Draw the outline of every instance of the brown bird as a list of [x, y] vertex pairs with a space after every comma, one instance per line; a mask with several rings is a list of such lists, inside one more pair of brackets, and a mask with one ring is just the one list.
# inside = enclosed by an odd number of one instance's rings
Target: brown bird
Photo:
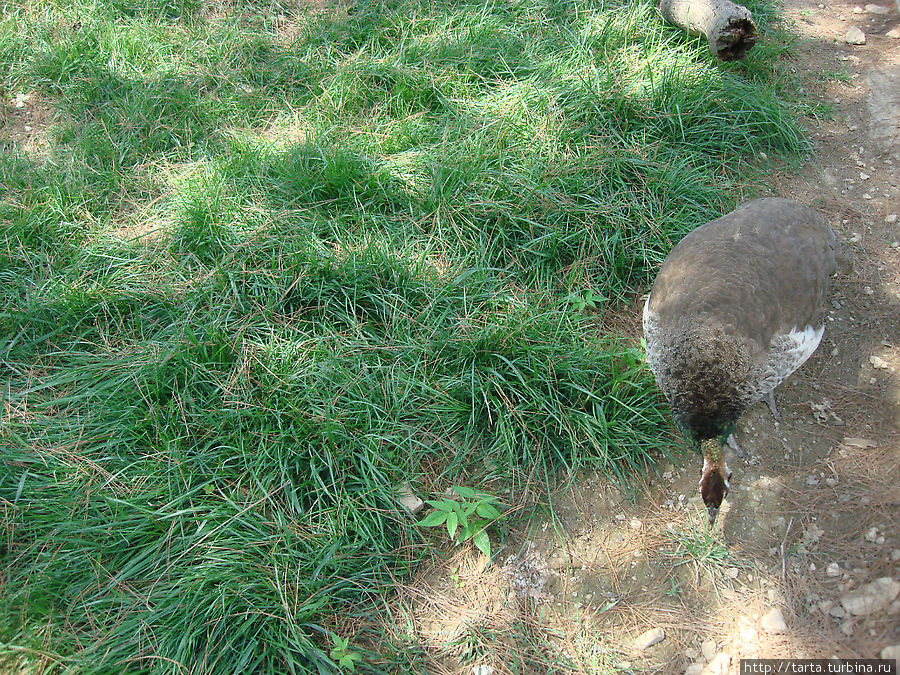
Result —
[[671, 251], [661, 268], [644, 307], [643, 322], [648, 362], [671, 407], [675, 423], [691, 446], [703, 452], [704, 464], [699, 486], [711, 526], [729, 489], [731, 474], [726, 464], [724, 448], [744, 411], [764, 398], [778, 419], [772, 390], [802, 365], [816, 349], [824, 333], [823, 308], [832, 276], [844, 260], [832, 230], [815, 210], [788, 199], [768, 198], [750, 201], [733, 211], [690, 232]]

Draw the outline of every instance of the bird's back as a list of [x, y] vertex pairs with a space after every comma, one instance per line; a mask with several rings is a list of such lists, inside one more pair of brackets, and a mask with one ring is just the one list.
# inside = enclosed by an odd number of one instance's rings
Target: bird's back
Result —
[[832, 274], [837, 271], [834, 232], [814, 210], [791, 200], [770, 198], [751, 201], [736, 210], [702, 226], [685, 236], [664, 261], [645, 307], [644, 328], [649, 363], [682, 424], [698, 427], [708, 438], [725, 419], [732, 424], [746, 407], [765, 395], [810, 356], [821, 337], [821, 314]]

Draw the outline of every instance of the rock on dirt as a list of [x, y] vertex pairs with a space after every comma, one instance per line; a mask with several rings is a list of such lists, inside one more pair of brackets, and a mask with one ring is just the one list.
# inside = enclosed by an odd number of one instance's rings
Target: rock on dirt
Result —
[[900, 592], [900, 582], [895, 581], [890, 577], [882, 577], [842, 596], [840, 601], [844, 609], [855, 616], [868, 615], [886, 608]]
[[855, 26], [853, 26], [847, 30], [845, 37], [845, 43], [852, 45], [862, 45], [866, 44], [866, 35], [861, 29]]
[[766, 632], [770, 634], [779, 634], [787, 632], [787, 625], [781, 609], [776, 607], [767, 612], [761, 619], [761, 628]]
[[662, 628], [654, 628], [643, 633], [633, 640], [631, 644], [636, 649], [643, 651], [657, 644], [665, 639], [665, 634]]
[[728, 671], [731, 661], [731, 655], [726, 652], [721, 652], [714, 657], [706, 667], [703, 672], [712, 675], [725, 675]]
[[885, 659], [900, 659], [900, 644], [886, 647], [880, 651], [880, 658]]

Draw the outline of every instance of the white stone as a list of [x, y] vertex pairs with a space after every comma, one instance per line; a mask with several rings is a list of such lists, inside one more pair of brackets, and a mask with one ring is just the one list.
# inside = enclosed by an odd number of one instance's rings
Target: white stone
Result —
[[717, 675], [723, 675], [727, 673], [731, 662], [731, 655], [723, 651], [714, 657], [707, 666], [704, 672]]
[[894, 28], [889, 31], [885, 34], [888, 38], [895, 39], [900, 39], [900, 29]]
[[840, 602], [847, 611], [856, 616], [868, 615], [888, 607], [900, 591], [900, 583], [889, 577], [882, 577], [842, 596]]
[[701, 651], [703, 658], [707, 661], [711, 661], [716, 654], [717, 650], [717, 645], [715, 641], [711, 639], [706, 639], [701, 645]]
[[852, 10], [854, 14], [863, 14], [865, 10], [861, 6], [857, 6]]
[[869, 542], [875, 542], [878, 535], [877, 528], [872, 526], [865, 534], [865, 540]]
[[704, 665], [700, 663], [691, 663], [685, 670], [684, 675], [702, 675], [704, 669]]
[[493, 667], [489, 665], [477, 665], [472, 667], [472, 675], [493, 675]]
[[880, 5], [872, 4], [866, 4], [865, 7], [865, 12], [873, 14], [884, 15], [889, 13], [889, 8]]
[[829, 615], [835, 618], [840, 619], [844, 618], [846, 616], [846, 612], [842, 606], [838, 605], [833, 607], [828, 611]]
[[841, 569], [839, 563], [833, 562], [826, 567], [825, 572], [826, 576], [831, 577], [839, 577], [841, 574]]
[[764, 615], [761, 619], [761, 628], [766, 632], [770, 634], [776, 634], [785, 633], [788, 628], [781, 609], [777, 608], [773, 608]]
[[855, 26], [851, 26], [847, 31], [845, 37], [845, 43], [853, 45], [862, 45], [866, 44], [866, 35], [861, 29]]
[[890, 214], [885, 217], [884, 222], [891, 224], [897, 222], [898, 218], [898, 214]]
[[895, 562], [900, 560], [900, 549], [894, 549], [892, 552], [891, 556], [891, 560]]
[[424, 506], [424, 502], [418, 497], [414, 493], [409, 483], [405, 483], [395, 487], [398, 502], [408, 511], [414, 515], [419, 513]]
[[700, 654], [696, 649], [689, 647], [684, 650], [684, 655], [692, 661], [696, 661], [699, 658]]
[[657, 644], [665, 639], [665, 634], [662, 628], [657, 627], [649, 630], [643, 633], [633, 640], [631, 644], [635, 648], [641, 651], [645, 650]]
[[635, 518], [632, 518], [629, 523], [631, 528], [634, 529], [640, 529], [642, 525], [642, 523], [639, 519]]
[[876, 355], [872, 355], [869, 360], [871, 365], [876, 369], [889, 369], [889, 364], [883, 359]]
[[885, 659], [900, 659], [900, 644], [896, 644], [898, 645], [893, 645], [883, 648], [880, 653], [880, 658]]

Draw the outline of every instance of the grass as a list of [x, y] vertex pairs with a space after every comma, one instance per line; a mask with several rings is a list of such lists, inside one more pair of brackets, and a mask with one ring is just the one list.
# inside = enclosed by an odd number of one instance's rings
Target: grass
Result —
[[[0, 662], [8, 669], [89, 673], [333, 672], [335, 645], [355, 654], [354, 635], [339, 635], [343, 621], [367, 616], [429, 550], [421, 532], [397, 504], [394, 485], [409, 481], [421, 496], [436, 496], [453, 483], [478, 487], [488, 457], [513, 494], [531, 478], [589, 466], [621, 481], [667, 450], [671, 437], [659, 395], [636, 347], [597, 328], [608, 306], [631, 302], [682, 233], [729, 208], [754, 179], [757, 152], [793, 158], [806, 148], [779, 64], [785, 47], [775, 31], [741, 64], [716, 64], [701, 43], [659, 23], [649, 3], [563, 1], [461, 2], [394, 0], [309, 9], [275, 0], [221, 4], [186, 0], [56, 0], [43, 3], [7, 3], [0, 24], [0, 86], [4, 124], [21, 122], [11, 100], [26, 91], [56, 111], [46, 154], [30, 154], [9, 143], [0, 159], [0, 374], [3, 456], [0, 465]], [[355, 659], [359, 671], [424, 671], [425, 656], [412, 641]]]

